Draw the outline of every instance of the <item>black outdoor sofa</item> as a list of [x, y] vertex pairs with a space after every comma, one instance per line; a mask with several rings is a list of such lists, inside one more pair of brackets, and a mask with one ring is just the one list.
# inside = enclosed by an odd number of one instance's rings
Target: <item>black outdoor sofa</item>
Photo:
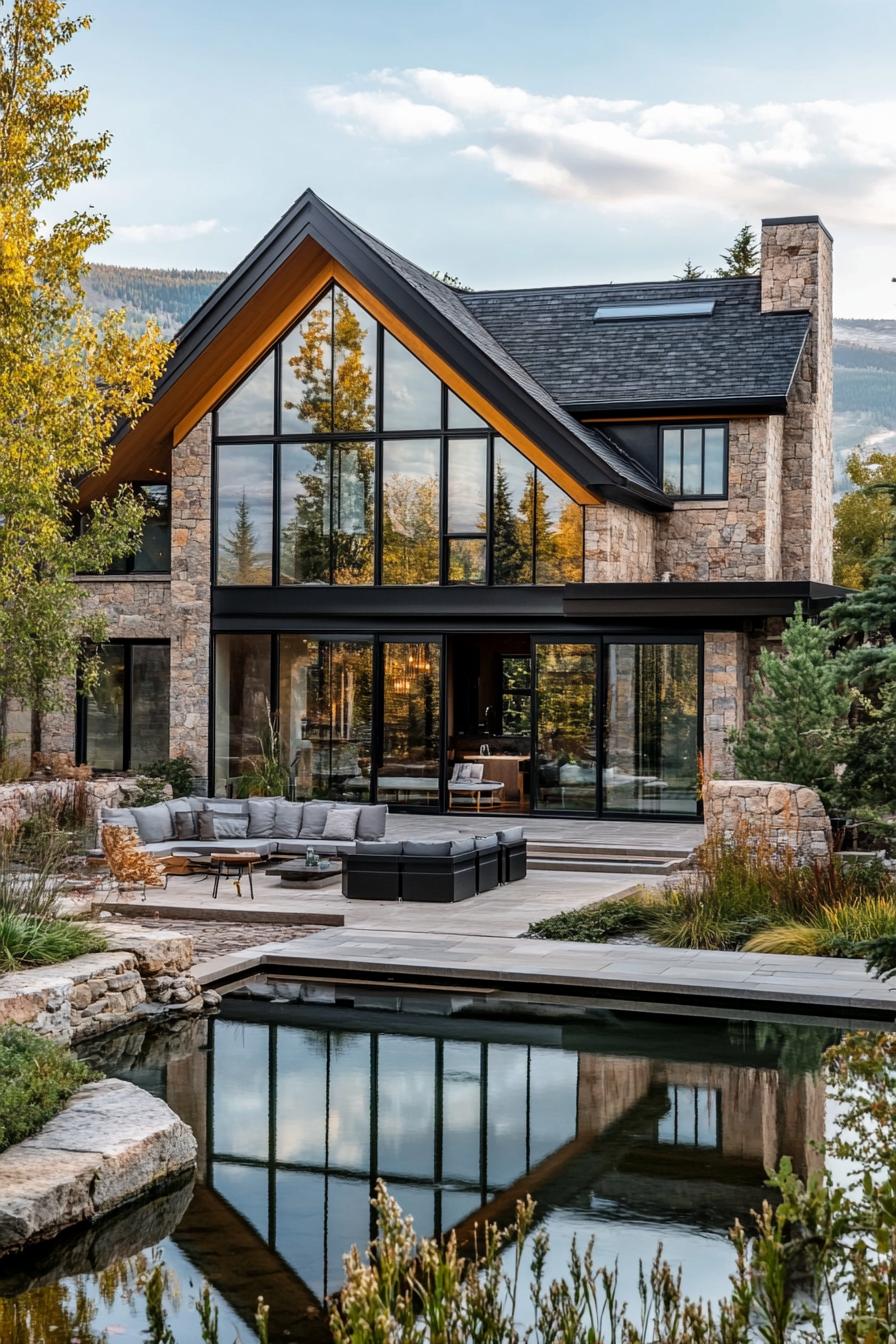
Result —
[[500, 884], [525, 878], [527, 869], [526, 844], [522, 827], [515, 827], [488, 836], [446, 840], [356, 842], [354, 852], [343, 856], [342, 892], [347, 899], [441, 903], [457, 902], [494, 889]]

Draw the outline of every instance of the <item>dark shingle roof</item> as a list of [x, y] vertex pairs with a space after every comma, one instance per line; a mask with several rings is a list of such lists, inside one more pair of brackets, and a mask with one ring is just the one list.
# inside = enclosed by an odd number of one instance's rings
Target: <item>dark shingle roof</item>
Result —
[[[466, 293], [459, 296], [465, 306], [560, 405], [582, 412], [587, 409], [611, 413], [614, 408], [781, 403], [787, 396], [810, 325], [806, 311], [761, 314], [758, 278], [601, 285]], [[594, 322], [594, 311], [600, 305], [703, 300], [715, 299], [713, 316]]]

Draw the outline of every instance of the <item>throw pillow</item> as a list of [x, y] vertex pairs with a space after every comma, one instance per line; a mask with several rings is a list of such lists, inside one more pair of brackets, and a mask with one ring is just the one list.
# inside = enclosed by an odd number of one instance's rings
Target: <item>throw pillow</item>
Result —
[[141, 841], [145, 843], [157, 843], [166, 841], [174, 838], [174, 827], [170, 811], [164, 803], [131, 809], [133, 814]]
[[388, 808], [386, 804], [370, 805], [360, 805], [360, 810], [356, 834], [358, 839], [374, 841], [382, 838], [385, 833]]
[[101, 809], [101, 821], [103, 825], [125, 826], [136, 829], [137, 825], [133, 810], [129, 808], [114, 808], [103, 805]]
[[361, 807], [347, 806], [345, 807], [335, 807], [327, 814], [321, 839], [328, 840], [350, 841], [355, 839]]
[[212, 814], [214, 819], [215, 840], [247, 838], [249, 827], [249, 817], [232, 814]]
[[248, 833], [250, 837], [269, 838], [273, 835], [276, 805], [282, 799], [270, 797], [252, 798], [248, 799], [249, 827]]
[[304, 804], [275, 800], [274, 815], [270, 834], [271, 838], [294, 839], [298, 837], [303, 818]]
[[174, 817], [175, 829], [175, 835], [177, 839], [198, 839], [197, 819], [199, 814], [188, 808], [186, 810], [177, 812]]
[[226, 812], [249, 816], [248, 799], [237, 799], [213, 798], [206, 801], [204, 805], [204, 810], [210, 810], [221, 813]]
[[334, 807], [333, 802], [310, 802], [305, 804], [299, 838], [318, 839], [322, 838], [328, 814]]

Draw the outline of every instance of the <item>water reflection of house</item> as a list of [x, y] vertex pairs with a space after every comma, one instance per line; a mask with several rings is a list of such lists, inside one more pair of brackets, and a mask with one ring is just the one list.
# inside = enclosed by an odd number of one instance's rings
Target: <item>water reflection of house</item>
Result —
[[732, 1043], [725, 1024], [703, 1022], [677, 1030], [673, 1051], [668, 1028], [641, 1029], [636, 1018], [583, 1029], [559, 1025], [354, 1013], [350, 1031], [336, 1010], [242, 1002], [230, 1004], [226, 1016], [210, 1024], [209, 1049], [168, 1063], [165, 1081], [167, 1099], [190, 1122], [199, 1138], [202, 1187], [175, 1238], [236, 1309], [253, 1310], [258, 1294], [281, 1305], [282, 1321], [304, 1319], [311, 1339], [322, 1299], [340, 1286], [342, 1253], [371, 1234], [369, 1200], [374, 1181], [381, 1175], [424, 1235], [456, 1229], [464, 1241], [483, 1212], [497, 1221], [511, 1220], [516, 1199], [530, 1192], [544, 1210], [609, 1200], [621, 1218], [649, 1212], [718, 1236], [763, 1197], [764, 1171], [786, 1152], [803, 1172], [817, 1161], [812, 1144], [823, 1137], [824, 1091], [817, 1076], [782, 1072], [777, 1046], [762, 1048], [746, 1027]]

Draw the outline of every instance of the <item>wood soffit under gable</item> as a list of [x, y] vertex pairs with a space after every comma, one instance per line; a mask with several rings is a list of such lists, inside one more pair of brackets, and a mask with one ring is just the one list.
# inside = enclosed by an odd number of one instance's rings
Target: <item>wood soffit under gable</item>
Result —
[[181, 442], [244, 375], [306, 312], [325, 288], [334, 280], [495, 430], [581, 505], [603, 505], [605, 499], [573, 477], [450, 365], [392, 311], [310, 237], [287, 256], [279, 268], [235, 314], [184, 371], [115, 446], [108, 470], [82, 483], [81, 499], [86, 503], [123, 483], [169, 473], [171, 446]]

